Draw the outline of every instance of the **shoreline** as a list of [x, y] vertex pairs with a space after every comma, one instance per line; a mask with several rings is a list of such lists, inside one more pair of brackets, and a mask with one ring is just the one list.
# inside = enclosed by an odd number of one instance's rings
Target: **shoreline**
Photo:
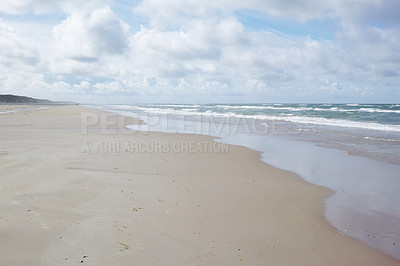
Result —
[[[219, 119], [215, 120], [211, 117], [183, 116], [170, 115], [166, 113], [159, 115], [160, 109], [154, 109], [155, 113], [142, 113], [140, 108], [136, 111], [137, 106], [124, 106], [106, 105], [98, 109], [142, 119], [149, 123], [140, 129], [144, 131], [185, 133], [219, 137], [218, 142], [245, 146], [251, 149], [262, 152], [262, 161], [278, 168], [294, 172], [307, 182], [329, 188], [337, 192], [326, 200], [325, 216], [331, 225], [344, 234], [355, 238], [371, 246], [400, 259], [400, 252], [398, 248], [400, 225], [395, 222], [400, 219], [397, 211], [400, 198], [395, 188], [398, 187], [398, 174], [400, 167], [391, 163], [360, 156], [345, 149], [320, 144], [325, 135], [331, 136], [334, 132], [319, 133], [308, 130], [300, 132], [289, 131], [284, 134], [286, 126], [280, 128], [272, 126], [271, 130], [256, 124], [254, 120], [243, 120]], [[168, 113], [170, 106], [183, 107], [188, 105], [166, 105]], [[140, 127], [127, 126], [136, 130]], [[192, 105], [197, 108], [202, 105]], [[173, 112], [182, 112], [178, 109]], [[246, 134], [249, 130], [251, 134]]]
[[[260, 160], [261, 153], [244, 147], [229, 145], [228, 152], [181, 152], [86, 153], [81, 151], [85, 141], [106, 141], [122, 143], [132, 141], [147, 143], [215, 142], [213, 137], [183, 134], [150, 133], [122, 134], [102, 134], [97, 130], [89, 130], [85, 136], [80, 130], [81, 114], [87, 112], [100, 114], [102, 111], [76, 106], [49, 107], [49, 109], [9, 114], [7, 118], [1, 120], [0, 125], [7, 125], [1, 140], [0, 159], [3, 163], [0, 168], [4, 174], [0, 184], [3, 194], [2, 199], [1, 232], [6, 236], [2, 240], [1, 264], [14, 265], [29, 262], [36, 265], [72, 264], [82, 261], [90, 265], [117, 263], [127, 265], [134, 263], [184, 265], [192, 263], [196, 265], [225, 264], [240, 265], [244, 263], [268, 265], [275, 264], [374, 265], [378, 263], [388, 265], [400, 265], [400, 261], [336, 231], [324, 218], [324, 201], [332, 192], [327, 189], [307, 182], [296, 174], [267, 165]], [[44, 129], [52, 122], [53, 130]], [[18, 125], [19, 129], [13, 129], [10, 125]]]

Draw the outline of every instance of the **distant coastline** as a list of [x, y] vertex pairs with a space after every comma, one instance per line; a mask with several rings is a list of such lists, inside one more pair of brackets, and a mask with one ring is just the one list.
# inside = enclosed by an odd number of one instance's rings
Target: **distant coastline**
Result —
[[38, 105], [36, 104], [45, 105], [77, 105], [77, 103], [71, 102], [56, 102], [44, 99], [37, 99], [25, 96], [21, 96], [8, 94], [9, 95], [0, 95], [0, 104], [4, 105], [5, 104], [33, 104]]

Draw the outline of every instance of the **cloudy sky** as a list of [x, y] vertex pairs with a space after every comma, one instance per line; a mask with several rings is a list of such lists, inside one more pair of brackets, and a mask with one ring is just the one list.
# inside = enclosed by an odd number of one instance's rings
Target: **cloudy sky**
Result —
[[81, 102], [113, 103], [162, 102], [197, 103], [202, 102], [381, 102], [400, 103], [400, 0], [249, 0], [245, 1], [233, 0], [85, 0], [1, 0], [0, 5], [0, 94], [9, 93], [56, 100], [69, 100]]

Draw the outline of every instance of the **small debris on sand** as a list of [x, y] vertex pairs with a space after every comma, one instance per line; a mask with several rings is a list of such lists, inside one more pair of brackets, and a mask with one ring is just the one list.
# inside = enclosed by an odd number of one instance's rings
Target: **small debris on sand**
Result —
[[130, 246], [121, 242], [118, 243], [121, 245], [120, 251], [125, 251], [129, 249], [130, 247]]

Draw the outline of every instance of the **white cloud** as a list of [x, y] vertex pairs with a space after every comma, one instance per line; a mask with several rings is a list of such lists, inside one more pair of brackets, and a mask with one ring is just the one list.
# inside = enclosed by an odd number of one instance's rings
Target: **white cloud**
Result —
[[87, 0], [83, 1], [79, 0], [70, 0], [66, 1], [60, 0], [2, 0], [0, 3], [0, 13], [11, 14], [25, 14], [29, 13], [40, 14], [46, 14], [60, 10], [67, 12], [70, 12], [78, 10], [85, 10], [92, 9], [100, 5], [104, 5], [110, 2], [109, 0]]
[[229, 19], [213, 23], [206, 21], [193, 20], [182, 26], [182, 28], [176, 31], [161, 31], [154, 29], [151, 30], [144, 27], [134, 37], [133, 41], [134, 51], [138, 53], [152, 53], [163, 58], [168, 57], [173, 62], [199, 60], [218, 60], [222, 56], [222, 52], [225, 47], [241, 45], [246, 42], [246, 35], [243, 26], [237, 21], [233, 19]]
[[53, 4], [51, 0], [41, 0], [37, 1], [31, 0], [5, 0], [0, 2], [0, 12], [8, 14], [21, 14], [30, 12], [35, 13], [45, 13], [50, 12], [53, 8], [54, 2]]
[[342, 0], [340, 1], [332, 1], [332, 6], [335, 12], [335, 15], [343, 20], [348, 23], [363, 25], [378, 24], [381, 26], [392, 26], [400, 24], [400, 17], [398, 11], [400, 8], [400, 1], [396, 0], [368, 0], [346, 1]]
[[26, 65], [30, 66], [37, 65], [40, 61], [40, 57], [37, 51], [28, 46], [15, 30], [11, 26], [7, 25], [0, 17], [0, 64], [10, 67], [18, 65], [19, 66]]
[[[392, 11], [398, 5], [395, 0], [333, 1], [302, 0], [298, 1], [258, 0], [241, 1], [216, 0], [212, 1], [144, 0], [134, 9], [134, 14], [144, 16], [151, 23], [141, 27], [127, 25], [109, 0], [79, 1], [51, 1], [19, 0], [0, 2], [0, 12], [25, 14], [61, 11], [67, 17], [52, 27], [21, 21], [16, 29], [0, 19], [0, 75], [0, 89], [15, 92], [22, 91], [33, 96], [48, 92], [57, 99], [69, 94], [78, 97], [94, 95], [127, 95], [175, 98], [217, 101], [226, 97], [249, 97], [254, 100], [280, 101], [289, 94], [293, 100], [297, 95], [307, 100], [307, 95], [320, 99], [324, 97], [373, 97], [385, 91], [389, 95], [399, 83], [400, 56], [398, 52], [400, 45], [400, 33], [398, 19]], [[286, 20], [312, 23], [316, 20], [335, 20], [338, 24], [334, 40], [313, 39], [309, 37], [293, 36], [286, 32], [259, 30], [245, 27], [235, 16], [235, 12], [244, 9], [255, 10], [266, 16]], [[129, 32], [133, 28], [141, 28], [136, 32]]]
[[222, 17], [231, 16], [235, 11], [242, 10], [255, 10], [264, 13], [265, 15], [304, 22], [317, 19], [334, 18], [338, 18], [350, 21], [363, 23], [371, 21], [392, 25], [400, 23], [400, 17], [397, 10], [400, 10], [400, 2], [397, 0], [356, 0], [352, 1], [342, 0], [328, 0], [324, 1], [316, 0], [249, 0], [245, 1], [235, 0], [205, 0], [201, 1], [191, 0], [187, 1], [173, 0], [143, 0], [133, 9], [137, 14], [148, 16], [151, 22], [153, 27], [165, 28], [169, 26], [179, 25], [194, 17], [202, 19], [217, 16]]
[[6, 93], [25, 94], [36, 95], [40, 85], [42, 85], [42, 76], [41, 72], [43, 63], [39, 52], [31, 45], [29, 41], [22, 36], [12, 27], [0, 18], [0, 91]]
[[192, 0], [188, 1], [172, 0], [143, 0], [134, 10], [136, 14], [144, 15], [149, 17], [153, 27], [160, 28], [168, 28], [168, 26], [174, 26], [179, 25], [194, 17], [201, 19], [212, 17], [224, 17], [231, 16], [234, 11], [243, 9], [256, 10], [272, 16], [298, 20], [302, 22], [323, 17], [325, 12], [329, 7], [329, 1], [309, 0], [300, 0], [296, 1], [288, 0], [249, 0], [245, 1], [235, 0], [206, 0], [200, 1]]
[[111, 82], [101, 83], [97, 83], [94, 85], [93, 86], [93, 93], [96, 94], [101, 94], [110, 95], [112, 94], [126, 92], [125, 88], [117, 81], [113, 81]]
[[240, 1], [239, 8], [247, 9], [251, 9], [258, 10], [264, 13], [272, 16], [284, 18], [297, 20], [302, 22], [321, 18], [326, 14], [324, 14], [329, 8], [329, 1], [311, 0], [301, 0], [297, 1], [287, 0], [250, 0], [246, 1]]
[[63, 57], [72, 59], [83, 62], [92, 62], [97, 60], [99, 56], [106, 54], [121, 54], [128, 48], [128, 40], [129, 26], [118, 19], [108, 6], [89, 13], [83, 12], [74, 12], [65, 20], [60, 24], [54, 27], [53, 32], [56, 43], [57, 54]]

